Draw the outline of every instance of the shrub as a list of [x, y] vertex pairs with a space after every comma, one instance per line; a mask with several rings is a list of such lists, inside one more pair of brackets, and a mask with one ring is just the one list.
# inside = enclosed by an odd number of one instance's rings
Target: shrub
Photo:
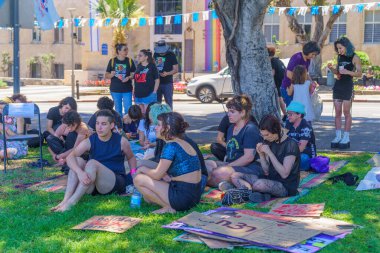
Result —
[[356, 55], [357, 54], [361, 61], [362, 66], [367, 66], [371, 65], [371, 63], [369, 57], [367, 53], [362, 51], [355, 51]]
[[4, 88], [8, 86], [7, 83], [2, 80], [0, 80], [0, 88]]

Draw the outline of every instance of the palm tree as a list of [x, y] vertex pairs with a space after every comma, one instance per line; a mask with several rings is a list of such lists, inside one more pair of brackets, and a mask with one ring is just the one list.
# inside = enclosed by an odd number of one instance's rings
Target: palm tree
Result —
[[144, 17], [143, 9], [144, 7], [137, 4], [138, 0], [98, 0], [96, 4], [96, 11], [104, 18], [111, 18], [120, 19], [119, 25], [113, 32], [113, 44], [114, 46], [119, 43], [127, 43], [127, 31], [133, 29], [129, 20], [127, 24], [124, 28], [121, 24], [121, 20], [124, 18], [130, 18]]

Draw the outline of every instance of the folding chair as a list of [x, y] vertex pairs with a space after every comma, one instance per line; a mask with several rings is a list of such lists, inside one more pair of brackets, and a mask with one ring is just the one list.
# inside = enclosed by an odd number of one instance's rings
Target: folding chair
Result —
[[[38, 137], [40, 141], [39, 142], [39, 147], [40, 155], [39, 153], [40, 162], [40, 166], [43, 171], [42, 148], [42, 137], [41, 128], [40, 109], [36, 104], [32, 103], [11, 103], [13, 104], [8, 104], [4, 107], [2, 115], [3, 129], [2, 138], [4, 141], [4, 173], [6, 173], [6, 168], [9, 158], [7, 158], [7, 142], [18, 141], [25, 141], [34, 138]], [[25, 118], [34, 118], [38, 114], [38, 134], [26, 134], [26, 128], [24, 128], [24, 135], [17, 135], [6, 138], [5, 133], [5, 127], [4, 120], [5, 116], [11, 116], [16, 118], [20, 117]]]

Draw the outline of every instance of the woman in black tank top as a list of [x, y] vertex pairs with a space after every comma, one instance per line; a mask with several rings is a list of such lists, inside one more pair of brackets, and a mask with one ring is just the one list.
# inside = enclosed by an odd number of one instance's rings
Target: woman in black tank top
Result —
[[[353, 77], [361, 77], [362, 74], [361, 69], [361, 62], [359, 57], [355, 53], [355, 48], [348, 38], [344, 37], [340, 37], [334, 44], [334, 48], [338, 55], [338, 63], [336, 69], [329, 63], [328, 68], [338, 77], [333, 89], [333, 95], [335, 111], [335, 118], [336, 136], [331, 143], [331, 148], [350, 148], [350, 143], [349, 134], [352, 122], [351, 110], [353, 91]], [[345, 117], [345, 123], [343, 136], [341, 131], [342, 119], [342, 111]]]

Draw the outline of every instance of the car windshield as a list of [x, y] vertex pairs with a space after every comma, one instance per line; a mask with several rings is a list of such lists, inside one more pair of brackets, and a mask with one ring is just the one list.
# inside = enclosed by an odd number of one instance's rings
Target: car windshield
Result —
[[230, 73], [230, 71], [228, 67], [226, 67], [224, 68], [217, 73], [220, 75], [229, 75]]

